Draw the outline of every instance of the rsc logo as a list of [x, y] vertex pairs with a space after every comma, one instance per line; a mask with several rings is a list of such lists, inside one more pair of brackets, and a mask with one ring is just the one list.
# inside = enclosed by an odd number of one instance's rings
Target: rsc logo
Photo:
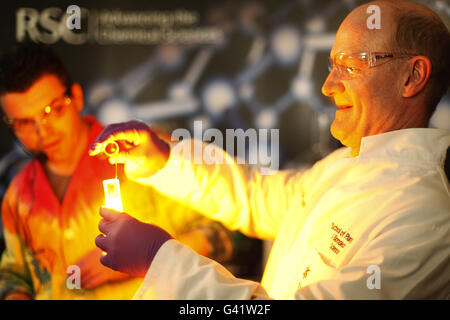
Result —
[[56, 7], [52, 7], [44, 9], [40, 12], [33, 8], [19, 8], [16, 12], [16, 41], [23, 42], [27, 36], [34, 42], [41, 42], [47, 44], [51, 44], [55, 43], [61, 39], [67, 43], [76, 45], [83, 44], [88, 40], [88, 36], [87, 32], [81, 32], [82, 19], [87, 18], [89, 14], [89, 10], [71, 4], [66, 11]]

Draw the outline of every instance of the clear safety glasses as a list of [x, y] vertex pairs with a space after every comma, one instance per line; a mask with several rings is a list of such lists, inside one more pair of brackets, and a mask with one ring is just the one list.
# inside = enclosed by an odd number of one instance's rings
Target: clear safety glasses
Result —
[[36, 130], [37, 126], [37, 121], [43, 124], [50, 124], [55, 121], [56, 121], [61, 117], [65, 110], [65, 107], [71, 103], [70, 97], [65, 93], [65, 94], [57, 98], [49, 104], [43, 107], [37, 120], [32, 118], [16, 118], [12, 119], [5, 116], [3, 118], [4, 122], [12, 128], [16, 132], [24, 133], [29, 132]]
[[352, 79], [356, 78], [364, 72], [371, 68], [381, 65], [392, 60], [392, 59], [413, 57], [419, 54], [407, 53], [372, 52], [352, 53], [337, 52], [333, 58], [329, 58], [328, 65], [328, 69], [330, 73], [334, 70], [336, 71], [341, 79]]

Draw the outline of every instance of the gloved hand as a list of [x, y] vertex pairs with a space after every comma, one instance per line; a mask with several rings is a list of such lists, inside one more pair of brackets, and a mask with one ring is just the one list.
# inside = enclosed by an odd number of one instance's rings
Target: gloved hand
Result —
[[119, 146], [119, 152], [109, 158], [110, 163], [124, 163], [127, 174], [137, 178], [150, 176], [166, 165], [170, 152], [170, 146], [163, 140], [143, 122], [134, 120], [129, 122], [113, 124], [106, 127], [92, 144], [88, 154], [94, 156], [103, 153], [107, 145], [111, 142], [116, 142]]
[[136, 277], [144, 277], [154, 258], [159, 249], [167, 240], [172, 239], [172, 236], [164, 230], [154, 225], [141, 222], [126, 214], [108, 208], [102, 207], [99, 214], [103, 217], [99, 224], [99, 230], [105, 235], [99, 235], [95, 240], [96, 245], [107, 254], [99, 258], [102, 264], [114, 270], [126, 273]]

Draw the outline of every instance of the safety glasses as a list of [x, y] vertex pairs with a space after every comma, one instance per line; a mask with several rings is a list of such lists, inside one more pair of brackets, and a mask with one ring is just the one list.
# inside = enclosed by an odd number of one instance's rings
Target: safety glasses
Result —
[[37, 122], [46, 125], [52, 123], [61, 117], [65, 111], [65, 107], [71, 103], [70, 97], [66, 93], [60, 97], [59, 97], [54, 100], [49, 104], [43, 107], [37, 120], [33, 118], [10, 118], [4, 115], [2, 120], [16, 132], [21, 133], [25, 133], [35, 131], [37, 128]]
[[407, 53], [377, 52], [348, 53], [343, 52], [337, 52], [333, 58], [329, 58], [328, 65], [328, 69], [330, 73], [334, 70], [336, 71], [341, 79], [355, 79], [369, 69], [399, 58], [410, 58], [419, 54]]

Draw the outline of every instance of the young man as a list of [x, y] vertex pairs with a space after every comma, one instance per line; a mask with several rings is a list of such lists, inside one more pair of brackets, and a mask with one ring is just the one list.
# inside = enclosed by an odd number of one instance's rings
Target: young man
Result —
[[[103, 128], [93, 116], [81, 116], [83, 105], [83, 93], [80, 85], [71, 82], [69, 74], [58, 57], [48, 48], [35, 45], [23, 45], [5, 54], [0, 61], [1, 78], [0, 83], [0, 101], [6, 122], [26, 149], [35, 157], [11, 182], [2, 203], [2, 216], [6, 246], [0, 265], [0, 298], [7, 299], [131, 299], [143, 280], [120, 272], [112, 271], [98, 263], [102, 253], [94, 244], [99, 219], [98, 210], [104, 203], [103, 180], [116, 177], [115, 167], [111, 165], [106, 157], [95, 159], [86, 155], [90, 145]], [[218, 223], [209, 221], [192, 211], [157, 193], [154, 189], [140, 185], [126, 179], [120, 165], [119, 176], [124, 209], [135, 213], [139, 219], [160, 225], [181, 241], [191, 246], [201, 254], [225, 258], [230, 255], [231, 244], [226, 231]], [[75, 277], [79, 274], [82, 288], [77, 287]], [[223, 241], [211, 243], [214, 237]]]
[[[168, 150], [146, 126], [137, 122], [108, 126], [90, 149], [95, 156], [105, 142], [119, 138], [128, 140], [135, 145], [127, 151], [127, 157], [117, 157], [124, 162], [127, 174], [140, 182], [155, 186], [160, 191], [184, 202], [233, 229], [238, 229], [251, 236], [275, 240], [261, 284], [235, 278], [216, 262], [197, 255], [156, 226], [139, 222], [128, 216], [102, 208], [99, 229], [104, 234], [97, 237], [96, 244], [108, 253], [100, 259], [104, 265], [136, 275], [145, 274], [145, 280], [136, 298], [239, 299], [261, 298], [290, 299], [450, 299], [450, 185], [444, 171], [444, 160], [450, 144], [450, 131], [427, 128], [431, 114], [449, 85], [450, 67], [450, 34], [437, 15], [422, 5], [405, 1], [375, 1], [356, 8], [348, 15], [339, 28], [330, 56], [331, 70], [321, 92], [333, 99], [338, 108], [330, 132], [347, 147], [337, 150], [305, 172], [281, 171], [271, 176], [264, 176], [226, 159], [226, 165], [216, 164], [197, 165], [182, 155]], [[367, 28], [368, 5], [377, 5], [381, 14], [381, 29]], [[141, 241], [154, 249], [130, 253], [128, 247]], [[185, 181], [183, 189], [169, 182], [176, 176]], [[199, 142], [183, 141], [185, 145]], [[141, 165], [146, 156], [150, 161]]]

